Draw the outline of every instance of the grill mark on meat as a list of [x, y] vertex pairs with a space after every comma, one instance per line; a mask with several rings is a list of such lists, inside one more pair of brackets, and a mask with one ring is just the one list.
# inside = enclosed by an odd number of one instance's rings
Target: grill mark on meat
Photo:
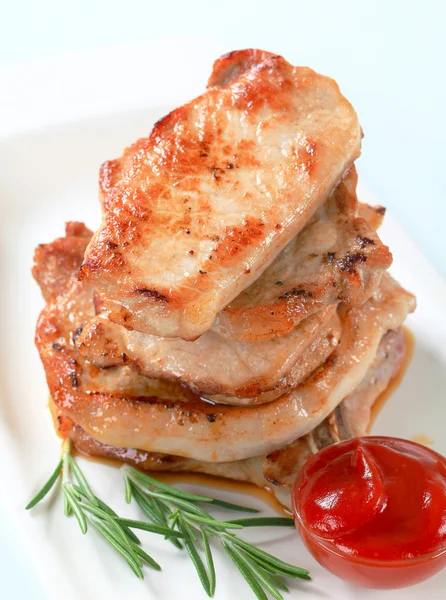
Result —
[[212, 173], [212, 175], [213, 179], [218, 182], [225, 173], [225, 169], [222, 168], [215, 165], [212, 166], [207, 169]]
[[366, 262], [368, 257], [361, 253], [353, 253], [347, 252], [344, 258], [336, 260], [336, 264], [342, 272], [351, 273], [356, 273], [355, 266], [358, 262]]
[[74, 330], [72, 334], [72, 343], [74, 344], [78, 338], [82, 333], [83, 329], [83, 325], [81, 325]]
[[[302, 320], [332, 302], [342, 302], [351, 306], [364, 304], [379, 283], [383, 271], [390, 266], [392, 257], [387, 247], [383, 246], [375, 230], [379, 223], [374, 210], [366, 205], [359, 205], [356, 196], [357, 175], [353, 167], [330, 196], [326, 203], [297, 236], [255, 282], [221, 311], [214, 322], [212, 329], [242, 341], [252, 341], [285, 335]], [[284, 291], [304, 289], [311, 290], [314, 296], [298, 297], [291, 293], [286, 295], [275, 292], [278, 280], [282, 283]], [[351, 255], [363, 254], [368, 259], [352, 265]], [[358, 242], [358, 237], [375, 241], [361, 249]], [[274, 321], [268, 318], [273, 308], [275, 315]], [[342, 261], [337, 266], [336, 259]]]
[[159, 302], [166, 303], [170, 302], [169, 301], [168, 297], [166, 295], [161, 293], [156, 290], [152, 290], [145, 288], [135, 288], [135, 292], [149, 298], [151, 298]]
[[69, 376], [71, 379], [71, 384], [73, 388], [77, 388], [79, 385], [79, 381], [75, 371], [71, 371], [69, 374]]
[[375, 241], [367, 237], [364, 237], [360, 235], [358, 235], [357, 238], [358, 243], [361, 249], [362, 249], [369, 245], [375, 245]]
[[279, 296], [279, 299], [284, 299], [292, 297], [304, 297], [302, 298], [309, 297], [313, 297], [313, 292], [302, 289], [293, 288], [293, 289], [284, 293], [283, 295]]

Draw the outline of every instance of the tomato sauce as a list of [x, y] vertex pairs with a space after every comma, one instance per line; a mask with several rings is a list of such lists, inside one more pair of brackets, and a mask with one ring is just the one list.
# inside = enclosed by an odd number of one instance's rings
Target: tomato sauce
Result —
[[[375, 587], [398, 587], [406, 584], [403, 578], [394, 577], [388, 568], [390, 564], [401, 566], [423, 562], [437, 553], [443, 556], [443, 565], [446, 560], [446, 459], [432, 450], [410, 441], [383, 437], [366, 437], [352, 439], [325, 448], [306, 462], [293, 490], [293, 506], [297, 524], [309, 549], [319, 555], [322, 548], [343, 559], [335, 565], [339, 575], [344, 576], [345, 566], [350, 561], [357, 571], [359, 563], [386, 567], [387, 580], [381, 573], [376, 581], [355, 578], [355, 582]], [[425, 570], [429, 571], [434, 565], [430, 564]], [[348, 568], [347, 579], [353, 570]], [[418, 567], [418, 582], [421, 573]], [[324, 564], [320, 556], [315, 556]]]

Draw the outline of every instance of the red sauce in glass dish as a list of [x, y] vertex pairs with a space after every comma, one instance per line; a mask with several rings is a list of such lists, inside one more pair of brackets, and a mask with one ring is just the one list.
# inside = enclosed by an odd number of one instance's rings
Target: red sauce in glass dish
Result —
[[325, 448], [306, 462], [295, 484], [293, 492], [293, 508], [297, 527], [306, 545], [318, 561], [340, 577], [360, 585], [383, 588], [403, 587], [425, 579], [446, 565], [446, 459], [432, 450], [413, 442], [394, 438], [373, 436], [352, 439]]

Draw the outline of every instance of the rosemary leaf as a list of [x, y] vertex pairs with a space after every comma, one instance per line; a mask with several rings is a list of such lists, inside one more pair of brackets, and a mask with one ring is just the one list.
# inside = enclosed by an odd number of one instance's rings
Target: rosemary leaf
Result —
[[124, 546], [128, 544], [128, 538], [121, 525], [118, 523], [117, 518], [112, 517], [108, 513], [97, 507], [92, 505], [89, 505], [83, 502], [79, 502], [80, 506], [89, 516], [94, 515], [102, 520], [108, 524], [109, 529], [113, 531], [117, 538], [119, 538], [121, 542]]
[[123, 468], [124, 472], [130, 474], [131, 477], [134, 477], [141, 482], [146, 484], [148, 487], [152, 487], [158, 490], [166, 492], [171, 496], [193, 502], [212, 502], [212, 499], [210, 498], [189, 493], [159, 481], [151, 477], [145, 473], [143, 473], [132, 467], [125, 465]]
[[71, 505], [68, 498], [67, 494], [64, 493], [63, 497], [64, 511], [65, 516], [70, 516], [72, 512]]
[[263, 572], [259, 569], [257, 565], [248, 554], [244, 553], [238, 548], [232, 546], [232, 549], [239, 558], [252, 572], [259, 581], [263, 588], [271, 594], [277, 600], [284, 600], [283, 597], [272, 582], [271, 577], [268, 573]]
[[[63, 484], [70, 481], [70, 469], [68, 459], [70, 452], [70, 442], [69, 438], [63, 442], [62, 447], [62, 480]], [[72, 510], [68, 495], [65, 493], [63, 494], [64, 512], [65, 516], [69, 516], [71, 514]]]
[[71, 470], [74, 476], [77, 481], [82, 493], [93, 505], [98, 506], [95, 495], [93, 493], [86, 479], [77, 463], [74, 459], [71, 454], [67, 454], [67, 459]]
[[154, 507], [155, 510], [159, 516], [161, 522], [167, 525], [167, 522], [165, 512], [170, 512], [170, 511], [169, 507], [164, 504], [164, 503], [155, 497], [152, 497], [152, 500]]
[[110, 529], [102, 520], [94, 516], [91, 517], [91, 522], [101, 534], [120, 555], [125, 559], [137, 577], [143, 579], [144, 577], [139, 560], [135, 560], [133, 554], [128, 551], [128, 549], [123, 546]]
[[162, 520], [159, 513], [156, 509], [154, 505], [153, 499], [146, 495], [137, 487], [132, 486], [132, 495], [139, 506], [148, 518], [162, 525], [168, 524]]
[[178, 521], [178, 526], [184, 538], [183, 542], [190, 557], [194, 565], [202, 585], [206, 592], [208, 596], [211, 596], [211, 584], [207, 573], [202, 560], [199, 555], [194, 545], [193, 541], [184, 525], [184, 521], [180, 517]]
[[257, 568], [258, 568], [262, 571], [264, 575], [268, 575], [269, 579], [274, 586], [278, 589], [286, 592], [290, 592], [288, 588], [283, 581], [281, 577], [274, 574], [269, 573], [267, 570], [256, 561]]
[[264, 561], [264, 562], [272, 567], [276, 568], [276, 573], [279, 573], [291, 578], [311, 579], [308, 571], [285, 562], [257, 547], [243, 540], [232, 534], [226, 534], [232, 540], [230, 541], [240, 546], [253, 556], [254, 558], [258, 557]]
[[83, 496], [85, 499], [85, 496], [82, 490], [79, 485], [71, 482], [71, 488], [75, 494], [78, 500], [82, 500]]
[[124, 518], [119, 518], [119, 517], [115, 519], [120, 525], [124, 525], [128, 527], [133, 528], [139, 529], [163, 535], [181, 538], [182, 536], [180, 532], [174, 531], [168, 527], [162, 526], [162, 525]]
[[[119, 518], [116, 512], [112, 509], [104, 502], [95, 496], [97, 502], [99, 507], [111, 516], [117, 518]], [[139, 539], [130, 528], [121, 524], [122, 529], [126, 534], [129, 539], [135, 544], [140, 545], [141, 543]]]
[[202, 537], [204, 548], [207, 566], [208, 575], [209, 581], [209, 594], [211, 597], [215, 594], [216, 580], [215, 568], [211, 550], [208, 537], [204, 529], [202, 529]]
[[179, 513], [177, 522], [179, 526], [180, 521], [182, 525], [182, 528], [186, 531], [187, 535], [193, 542], [197, 542], [197, 538], [192, 528], [188, 522], [186, 515], [183, 516], [182, 513]]
[[227, 553], [233, 562], [245, 579], [259, 600], [268, 600], [268, 599], [264, 591], [260, 585], [254, 577], [250, 569], [246, 565], [245, 563], [240, 560], [238, 555], [234, 551], [232, 547], [222, 538], [222, 544]]
[[251, 513], [257, 513], [260, 511], [259, 510], [249, 507], [247, 507], [224, 501], [216, 499], [212, 499], [212, 503], [213, 505], [237, 511]]
[[62, 458], [61, 458], [56, 468], [48, 480], [40, 490], [27, 505], [26, 510], [30, 509], [37, 505], [49, 492], [57, 481], [61, 474], [62, 464]]
[[149, 493], [153, 497], [161, 500], [169, 504], [174, 504], [185, 510], [194, 514], [200, 515], [204, 517], [212, 518], [212, 516], [207, 512], [194, 504], [179, 497], [172, 497], [171, 495], [161, 492], [157, 492], [153, 491]]
[[253, 560], [263, 569], [271, 575], [275, 575], [287, 577], [287, 571], [285, 571], [276, 566], [273, 566], [269, 563], [263, 559], [258, 556], [254, 556], [253, 554], [248, 552]]
[[64, 493], [64, 497], [67, 498], [67, 502], [70, 508], [74, 514], [78, 522], [80, 529], [84, 535], [87, 531], [87, 522], [84, 513], [79, 505], [79, 501], [77, 498], [75, 493], [72, 488], [72, 483], [66, 482], [62, 484]]
[[260, 512], [256, 509], [235, 504], [220, 500], [200, 495], [192, 494], [179, 489], [173, 486], [163, 483], [136, 469], [126, 464], [123, 468], [125, 474], [129, 474], [147, 486], [165, 492], [171, 496], [192, 502], [196, 502], [211, 503], [217, 506], [234, 510], [253, 513], [257, 513]]
[[[133, 497], [141, 509], [150, 520], [165, 526], [169, 526], [165, 516], [161, 509], [157, 510], [154, 499], [147, 496], [141, 491], [139, 487], [132, 485], [132, 491]], [[171, 543], [179, 549], [183, 548], [182, 544], [177, 538], [165, 536]], [[172, 524], [170, 526], [173, 530]]]
[[132, 487], [130, 478], [126, 476], [124, 476], [125, 496], [125, 500], [127, 504], [131, 504], [132, 494]]
[[199, 515], [192, 514], [188, 514], [187, 519], [198, 522], [203, 524], [210, 525], [214, 528], [231, 529], [243, 529], [243, 525], [238, 523], [230, 522], [224, 522], [213, 519], [214, 518], [203, 517]]
[[143, 560], [157, 571], [161, 571], [162, 570], [160, 565], [148, 554], [141, 548], [135, 544], [133, 548], [134, 552]]

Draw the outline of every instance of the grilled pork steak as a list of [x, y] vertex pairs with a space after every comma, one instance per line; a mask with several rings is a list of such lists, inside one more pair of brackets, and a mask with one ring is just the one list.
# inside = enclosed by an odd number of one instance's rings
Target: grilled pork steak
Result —
[[307, 68], [292, 66], [279, 56], [256, 50], [244, 50], [226, 55], [216, 62], [206, 92], [191, 102], [175, 110], [155, 124], [151, 134], [126, 149], [120, 159], [107, 162], [101, 170], [101, 188], [103, 195], [103, 219], [87, 250], [79, 276], [94, 286], [101, 295], [113, 321], [126, 327], [154, 335], [194, 340], [210, 328], [218, 312], [259, 277], [320, 207], [360, 153], [361, 130], [354, 110], [340, 92], [336, 82]]
[[257, 457], [226, 463], [205, 462], [177, 456], [148, 452], [130, 448], [120, 448], [104, 444], [89, 436], [86, 432], [53, 406], [56, 429], [64, 436], [71, 438], [78, 450], [87, 454], [120, 460], [149, 471], [192, 472], [204, 473], [252, 483], [260, 487], [267, 485], [284, 505], [290, 507], [290, 491], [297, 474], [307, 458], [324, 447], [350, 437], [366, 435], [369, 429], [371, 409], [376, 399], [386, 388], [399, 371], [405, 356], [405, 344], [403, 331], [399, 329], [385, 334], [379, 346], [377, 354], [364, 379], [354, 391], [314, 430], [285, 447], [263, 457]]
[[[275, 401], [255, 407], [212, 405], [191, 394], [173, 394], [172, 400], [150, 394], [150, 380], [134, 373], [133, 388], [148, 391], [143, 395], [128, 393], [117, 394], [113, 391], [113, 374], [93, 366], [80, 355], [73, 342], [79, 333], [79, 328], [94, 315], [93, 295], [77, 280], [75, 270], [59, 294], [58, 286], [43, 290], [48, 302], [39, 319], [36, 336], [36, 341], [46, 373], [50, 392], [56, 405], [99, 442], [115, 446], [135, 448], [215, 462], [238, 460], [269, 453], [284, 446], [313, 429], [347, 396], [359, 385], [376, 354], [381, 338], [388, 330], [397, 328], [414, 306], [414, 299], [386, 274], [383, 278], [380, 287], [364, 306], [342, 309], [339, 313], [342, 324], [341, 341], [327, 361], [301, 384]], [[78, 245], [78, 238], [71, 236], [64, 242], [59, 241], [37, 250], [35, 272], [40, 283], [57, 281], [59, 264], [65, 269], [67, 251], [72, 245]], [[46, 256], [46, 266], [55, 273], [47, 272], [39, 260]], [[115, 371], [119, 380], [122, 376], [119, 367]]]
[[89, 321], [76, 341], [76, 345], [80, 352], [96, 366], [105, 367], [127, 364], [147, 377], [177, 381], [199, 394], [225, 403], [238, 404], [258, 404], [277, 398], [290, 387], [290, 381], [296, 386], [330, 355], [340, 338], [340, 322], [336, 312], [336, 305], [332, 305], [305, 319], [287, 336], [256, 342], [231, 342], [211, 330], [192, 343], [179, 339], [162, 338], [128, 330], [100, 316]]
[[376, 232], [380, 217], [379, 212], [365, 205], [358, 206], [356, 194], [357, 174], [353, 167], [332, 193], [327, 201], [304, 228], [280, 253], [275, 260], [258, 279], [218, 314], [212, 328], [228, 338], [249, 341], [284, 335], [290, 331], [303, 319], [329, 305], [340, 302], [351, 305], [364, 303], [371, 295], [379, 283], [383, 272], [390, 266], [392, 259], [389, 249], [382, 244]]
[[[241, 405], [258, 404], [271, 401], [298, 384], [328, 357], [339, 336], [339, 321], [333, 316], [337, 303], [356, 304], [365, 302], [379, 283], [383, 271], [390, 263], [390, 253], [364, 219], [357, 218], [358, 204], [356, 197], [356, 172], [352, 169], [311, 222], [281, 253], [263, 275], [218, 316], [212, 329], [193, 342], [154, 336], [127, 329], [109, 320], [105, 312], [86, 324], [76, 343], [81, 353], [99, 367], [129, 364], [148, 377], [180, 381], [194, 391], [217, 402]], [[244, 335], [233, 326], [235, 322], [229, 314], [233, 309], [232, 316], [243, 326]], [[238, 339], [258, 340], [246, 343]], [[285, 334], [280, 337], [269, 337], [274, 334]]]

